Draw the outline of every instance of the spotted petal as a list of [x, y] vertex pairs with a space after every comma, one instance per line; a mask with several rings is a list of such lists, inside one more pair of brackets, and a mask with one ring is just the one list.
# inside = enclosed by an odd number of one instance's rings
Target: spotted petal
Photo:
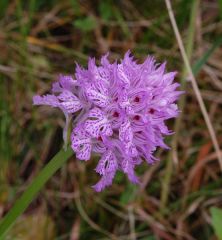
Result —
[[127, 114], [133, 114], [134, 112], [131, 105], [130, 101], [126, 92], [126, 90], [124, 90], [120, 92], [119, 101], [118, 101], [121, 108], [125, 110]]
[[82, 108], [82, 105], [78, 98], [73, 94], [69, 91], [63, 91], [58, 97], [59, 101], [60, 99], [60, 104], [68, 113], [72, 113], [76, 112]]
[[77, 159], [84, 160], [89, 160], [91, 155], [92, 146], [91, 139], [86, 133], [84, 135], [83, 133], [81, 134], [77, 133], [76, 129], [72, 131], [71, 138], [71, 146], [75, 153], [76, 152]]
[[117, 160], [115, 154], [110, 150], [109, 150], [105, 152], [99, 162], [96, 168], [96, 172], [97, 172], [101, 175], [105, 175], [106, 173], [116, 171], [118, 167]]
[[94, 137], [98, 138], [100, 134], [105, 134], [103, 135], [111, 136], [113, 132], [111, 126], [103, 112], [99, 109], [97, 108], [93, 108], [89, 113], [88, 118], [85, 123], [85, 128], [88, 133], [93, 137]]
[[102, 83], [101, 86], [96, 87], [91, 84], [86, 86], [86, 94], [89, 99], [96, 105], [100, 107], [106, 107], [109, 103], [109, 98], [107, 92], [102, 86]]
[[130, 122], [127, 120], [125, 120], [121, 125], [119, 131], [119, 139], [124, 142], [132, 142], [133, 137], [133, 133]]

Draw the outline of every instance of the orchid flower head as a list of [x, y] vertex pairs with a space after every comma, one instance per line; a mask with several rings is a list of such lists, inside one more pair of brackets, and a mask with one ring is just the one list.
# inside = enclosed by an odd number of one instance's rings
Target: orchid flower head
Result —
[[[117, 170], [124, 172], [132, 183], [139, 183], [139, 179], [135, 172], [135, 167], [145, 161], [149, 164], [153, 164], [157, 160], [154, 156], [154, 153], [158, 147], [169, 149], [163, 140], [165, 136], [173, 133], [166, 127], [166, 120], [177, 117], [179, 112], [176, 102], [182, 92], [177, 90], [180, 84], [173, 82], [177, 72], [166, 72], [166, 63], [160, 64], [155, 61], [154, 57], [148, 56], [143, 63], [139, 64], [132, 56], [130, 51], [127, 51], [123, 59], [119, 62], [110, 63], [108, 59], [108, 54], [102, 57], [99, 66], [97, 66], [94, 58], [89, 58], [87, 69], [77, 65], [76, 69], [75, 76], [65, 76], [61, 75], [59, 81], [53, 84], [52, 93], [42, 96], [34, 96], [33, 101], [34, 105], [46, 105], [59, 108], [63, 111], [67, 119], [72, 120], [71, 146], [78, 159], [88, 161], [93, 153], [101, 155], [95, 170], [101, 177], [100, 181], [92, 187], [97, 191], [101, 191], [112, 183]], [[66, 125], [64, 137], [66, 136], [67, 126]]]

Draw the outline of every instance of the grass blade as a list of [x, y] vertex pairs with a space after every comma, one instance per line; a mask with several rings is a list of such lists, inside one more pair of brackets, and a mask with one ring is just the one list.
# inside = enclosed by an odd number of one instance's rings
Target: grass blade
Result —
[[222, 210], [218, 208], [212, 207], [210, 210], [212, 217], [212, 224], [215, 232], [219, 240], [222, 240], [222, 230], [221, 226], [222, 222]]
[[201, 58], [196, 62], [192, 68], [194, 75], [197, 75], [201, 69], [203, 65], [207, 62], [208, 58], [211, 56], [215, 49], [217, 49], [222, 43], [222, 37], [219, 37], [212, 45], [210, 49], [204, 54], [202, 58]]
[[61, 150], [53, 157], [47, 165], [43, 168], [39, 174], [28, 187], [21, 197], [17, 200], [12, 208], [2, 220], [0, 223], [0, 239], [3, 240], [5, 235], [10, 228], [16, 220], [25, 210], [33, 200], [41, 189], [42, 189], [45, 184], [59, 168], [61, 168], [64, 163], [70, 158], [73, 153], [71, 149], [69, 147], [67, 151]]

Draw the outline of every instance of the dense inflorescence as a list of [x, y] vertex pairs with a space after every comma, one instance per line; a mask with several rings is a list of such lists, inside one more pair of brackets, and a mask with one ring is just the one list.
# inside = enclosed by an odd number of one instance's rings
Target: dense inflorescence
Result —
[[47, 105], [60, 108], [64, 113], [66, 117], [66, 125], [64, 132], [65, 139], [69, 120], [70, 118], [72, 122], [71, 145], [78, 159], [83, 160], [89, 160], [93, 152], [102, 156], [95, 170], [101, 175], [101, 179], [93, 188], [97, 191], [101, 191], [107, 186], [111, 185], [117, 169], [127, 174], [130, 181], [134, 183], [139, 183], [138, 177], [135, 174], [135, 167], [145, 161], [150, 164], [157, 160], [153, 155], [157, 147], [168, 149], [168, 147], [163, 141], [163, 136], [172, 134], [165, 124], [165, 120], [176, 117], [179, 112], [178, 108], [175, 102], [182, 92], [176, 90], [180, 84], [173, 82], [176, 74], [176, 72], [165, 73], [165, 63], [158, 65], [153, 57], [147, 57], [143, 64], [138, 64], [133, 58], [128, 50], [121, 62], [110, 63], [107, 58], [108, 54], [101, 58], [101, 65], [97, 66], [94, 59], [90, 58], [88, 64], [88, 68], [84, 69], [77, 64], [75, 77], [69, 76], [61, 76], [59, 82], [54, 83], [52, 89], [52, 93], [44, 96], [34, 96], [33, 100], [35, 105]]

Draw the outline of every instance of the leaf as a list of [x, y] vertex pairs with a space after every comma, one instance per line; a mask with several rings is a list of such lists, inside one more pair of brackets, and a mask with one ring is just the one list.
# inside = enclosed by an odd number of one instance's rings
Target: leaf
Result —
[[222, 240], [222, 226], [221, 228], [222, 224], [222, 209], [216, 208], [217, 207], [212, 207], [210, 210], [212, 217], [212, 225], [217, 236], [219, 240]]
[[21, 215], [33, 200], [43, 187], [46, 183], [58, 169], [62, 167], [65, 162], [72, 156], [73, 152], [71, 148], [68, 148], [67, 151], [61, 150], [54, 156], [46, 166], [42, 169], [38, 175], [27, 188], [20, 198], [16, 201], [14, 205], [11, 209], [2, 220], [0, 223], [0, 239], [2, 240], [7, 232], [12, 226], [15, 222], [17, 218]]
[[201, 58], [196, 62], [192, 68], [194, 75], [197, 75], [201, 69], [203, 65], [207, 62], [208, 59], [214, 51], [215, 49], [219, 47], [222, 43], [222, 37], [219, 37], [213, 44], [209, 50], [204, 54], [202, 58]]
[[87, 32], [91, 31], [97, 27], [97, 24], [96, 19], [91, 16], [89, 16], [87, 17], [82, 19], [78, 19], [74, 22], [74, 26], [85, 32]]

